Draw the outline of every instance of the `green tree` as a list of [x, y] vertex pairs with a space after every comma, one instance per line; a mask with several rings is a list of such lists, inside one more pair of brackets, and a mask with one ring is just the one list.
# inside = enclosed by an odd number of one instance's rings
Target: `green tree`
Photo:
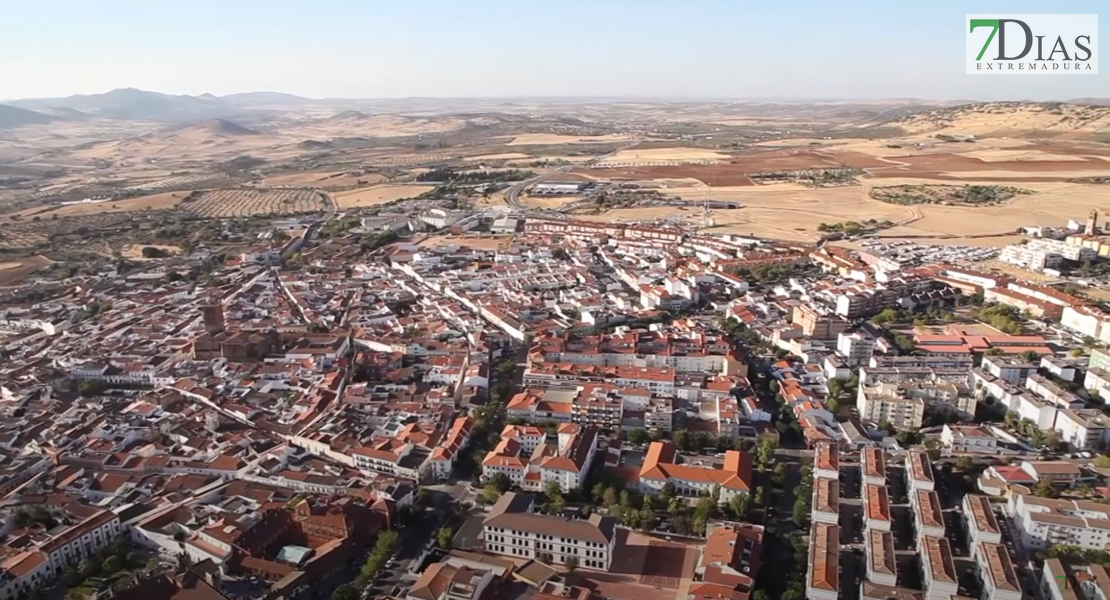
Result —
[[332, 595], [332, 600], [358, 600], [359, 596], [359, 591], [354, 585], [348, 584], [344, 584], [335, 589]]
[[654, 507], [652, 497], [650, 494], [645, 494], [643, 498], [642, 509], [648, 511], [653, 511]]
[[556, 480], [550, 480], [545, 485], [545, 494], [549, 499], [560, 498], [562, 497], [562, 489], [560, 483]]
[[102, 566], [103, 573], [107, 576], [113, 575], [121, 571], [124, 567], [123, 561], [117, 556], [113, 555], [105, 559]]
[[689, 450], [691, 441], [689, 433], [685, 430], [677, 430], [672, 435], [672, 439], [676, 447], [681, 450]]
[[642, 445], [648, 441], [648, 435], [646, 431], [642, 429], [634, 429], [628, 432], [628, 439], [630, 444], [637, 445]]
[[681, 513], [682, 509], [682, 504], [679, 498], [673, 496], [668, 502], [668, 512], [672, 515], [677, 515]]
[[572, 573], [577, 570], [578, 566], [578, 559], [574, 556], [568, 556], [564, 562], [564, 567], [568, 573]]
[[663, 499], [668, 501], [676, 496], [676, 489], [675, 485], [671, 481], [667, 481], [664, 485], [661, 490], [661, 496]]
[[750, 498], [748, 494], [742, 493], [737, 493], [729, 500], [729, 507], [734, 518], [741, 520], [747, 518], [750, 508]]
[[756, 459], [759, 466], [764, 466], [768, 465], [772, 462], [777, 445], [775, 441], [771, 438], [764, 438], [760, 443], [757, 449]]
[[654, 530], [658, 523], [657, 519], [653, 510], [645, 508], [640, 513], [640, 528], [645, 532], [650, 532]]
[[970, 456], [966, 455], [963, 455], [958, 457], [956, 461], [955, 466], [959, 470], [967, 472], [973, 469], [975, 465], [974, 459]]
[[1041, 478], [1031, 493], [1035, 496], [1046, 498], [1058, 498], [1060, 494], [1058, 490], [1053, 486], [1050, 480], [1047, 478]]
[[810, 511], [810, 507], [804, 502], [796, 502], [793, 508], [793, 520], [797, 526], [803, 528], [807, 526]]
[[787, 470], [787, 465], [784, 463], [778, 463], [775, 467], [772, 473], [772, 481], [775, 486], [781, 487], [785, 481]]
[[454, 536], [454, 532], [452, 528], [446, 526], [441, 528], [437, 531], [436, 538], [437, 545], [441, 548], [448, 549], [451, 547], [452, 541]]

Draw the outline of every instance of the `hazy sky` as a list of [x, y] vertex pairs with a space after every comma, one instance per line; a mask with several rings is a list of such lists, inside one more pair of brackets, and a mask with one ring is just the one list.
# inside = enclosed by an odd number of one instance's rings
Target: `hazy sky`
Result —
[[214, 94], [267, 90], [317, 97], [629, 96], [743, 98], [880, 98], [1057, 99], [1110, 95], [1110, 46], [1104, 45], [1100, 76], [965, 76], [964, 71], [964, 26], [966, 13], [1098, 13], [1105, 31], [1110, 13], [1108, 0], [1074, 1], [891, 0], [871, 1], [825, 0], [510, 0], [219, 0], [4, 0], [0, 9], [0, 98], [60, 96], [132, 87], [169, 93]]

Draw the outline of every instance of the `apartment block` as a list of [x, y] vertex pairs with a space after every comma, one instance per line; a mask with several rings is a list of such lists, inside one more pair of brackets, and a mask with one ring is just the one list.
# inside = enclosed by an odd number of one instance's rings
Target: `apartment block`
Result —
[[958, 577], [953, 561], [951, 547], [946, 537], [923, 536], [919, 539], [918, 550], [922, 559], [923, 582], [926, 594], [926, 600], [949, 600], [959, 592]]
[[915, 490], [910, 495], [911, 502], [914, 514], [915, 527], [919, 540], [922, 536], [945, 537], [945, 526], [939, 498], [935, 491], [925, 490]]
[[818, 443], [815, 448], [815, 462], [814, 475], [815, 479], [825, 478], [839, 480], [839, 447], [831, 443]]
[[1002, 543], [1001, 532], [992, 506], [987, 496], [976, 494], [966, 494], [962, 503], [962, 511], [965, 518], [970, 540], [972, 545], [981, 543], [994, 544]]
[[973, 545], [972, 550], [973, 558], [977, 561], [979, 576], [983, 583], [983, 594], [992, 600], [1023, 600], [1022, 587], [1008, 550], [1004, 545], [982, 542]]
[[866, 544], [867, 566], [867, 575], [866, 579], [876, 584], [892, 587], [897, 586], [897, 577], [898, 571], [893, 534], [889, 531], [871, 530], [867, 532]]
[[867, 530], [890, 531], [892, 517], [888, 490], [885, 485], [863, 484], [862, 497], [864, 505], [864, 522]]
[[911, 450], [906, 452], [905, 465], [905, 469], [910, 491], [922, 490], [934, 491], [935, 479], [930, 460], [925, 452]]
[[884, 453], [882, 449], [875, 447], [864, 448], [861, 452], [861, 467], [864, 483], [882, 486], [886, 486], [886, 463]]
[[944, 424], [941, 435], [941, 442], [948, 450], [954, 454], [979, 453], [994, 453], [997, 449], [997, 438], [981, 426], [965, 426]]
[[810, 600], [838, 600], [840, 582], [839, 547], [840, 529], [838, 525], [822, 523], [814, 523], [811, 527], [809, 551], [810, 557], [806, 581], [806, 597]]
[[1078, 546], [1084, 549], [1103, 550], [1110, 544], [1110, 507], [1089, 501], [1046, 499], [1020, 493], [1011, 500], [1014, 523], [1021, 535], [1021, 541], [1027, 548], [1038, 550], [1061, 544]]
[[821, 478], [814, 478], [813, 484], [811, 511], [813, 521], [837, 525], [839, 521], [839, 481], [835, 479]]
[[869, 364], [874, 352], [875, 345], [875, 341], [871, 338], [857, 332], [858, 333], [840, 333], [837, 338], [837, 353], [842, 357], [848, 366], [857, 366]]

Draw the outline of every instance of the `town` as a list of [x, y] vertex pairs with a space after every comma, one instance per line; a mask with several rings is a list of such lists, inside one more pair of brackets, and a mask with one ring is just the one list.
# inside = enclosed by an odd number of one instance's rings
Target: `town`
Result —
[[[2, 375], [4, 532], [0, 599], [92, 596], [105, 598], [184, 597], [305, 600], [547, 598], [733, 599], [1078, 598], [1054, 583], [1063, 576], [1106, 595], [1110, 498], [1110, 421], [1103, 398], [1110, 397], [1110, 314], [1077, 292], [943, 261], [902, 263], [874, 251], [645, 225], [581, 221], [543, 211], [427, 208], [408, 200], [372, 213], [343, 210], [299, 222], [256, 220], [237, 255], [201, 243], [186, 252], [91, 272], [35, 275], [4, 290]], [[1108, 239], [1094, 212], [1058, 245], [1100, 266]]]

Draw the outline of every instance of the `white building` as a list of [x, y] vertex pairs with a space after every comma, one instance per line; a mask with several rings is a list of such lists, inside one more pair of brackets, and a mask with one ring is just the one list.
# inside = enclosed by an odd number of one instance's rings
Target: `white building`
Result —
[[839, 448], [835, 444], [827, 443], [817, 443], [815, 450], [814, 479], [818, 479], [823, 478], [839, 480]]
[[844, 358], [847, 365], [852, 366], [856, 366], [868, 364], [873, 353], [875, 344], [873, 339], [867, 337], [857, 332], [848, 334], [844, 333], [839, 333], [837, 341], [837, 354]]
[[972, 546], [972, 554], [978, 565], [979, 576], [983, 583], [983, 591], [984, 597], [994, 600], [1023, 600], [1022, 586], [1007, 549], [1004, 545], [981, 542]]
[[812, 521], [836, 525], [839, 521], [839, 483], [838, 479], [820, 478], [814, 478], [813, 482], [812, 503]]
[[1079, 546], [1084, 549], [1103, 550], [1110, 544], [1110, 506], [1087, 501], [1060, 500], [1041, 498], [1025, 494], [1017, 494], [1011, 500], [1014, 523], [1021, 535], [1021, 541], [1028, 548], [1038, 550], [1060, 544]]
[[995, 453], [997, 449], [997, 438], [981, 426], [964, 426], [944, 424], [941, 435], [941, 442], [948, 451], [956, 455], [968, 453]]
[[545, 555], [550, 557], [550, 564], [565, 565], [568, 558], [575, 557], [580, 568], [607, 571], [610, 567], [616, 551], [616, 522], [614, 518], [595, 513], [588, 519], [571, 519], [534, 513], [534, 500], [530, 495], [508, 492], [498, 500], [483, 521], [483, 538], [486, 551], [519, 559], [537, 559]]
[[1042, 271], [1047, 268], [1055, 268], [1061, 265], [1064, 260], [1078, 261], [1093, 260], [1097, 258], [1097, 254], [1093, 249], [1082, 246], [1071, 245], [1063, 241], [1039, 238], [1021, 244], [1008, 246], [1004, 248], [1000, 256], [1001, 261], [1034, 271]]
[[867, 575], [866, 579], [877, 584], [892, 587], [897, 586], [897, 576], [898, 572], [893, 533], [876, 530], [872, 530], [867, 533], [866, 555]]
[[910, 490], [926, 490], [930, 491], [934, 490], [935, 481], [933, 471], [929, 457], [925, 452], [911, 450], [906, 452], [905, 465], [905, 470]]
[[811, 529], [809, 554], [810, 558], [806, 578], [806, 597], [811, 600], [838, 600], [839, 584], [839, 562], [840, 550], [839, 546], [840, 530], [838, 525], [814, 522]]
[[922, 561], [923, 580], [927, 600], [949, 600], [959, 592], [958, 577], [952, 558], [952, 552], [948, 539], [944, 537], [923, 536], [919, 540], [919, 546], [918, 550]]
[[966, 521], [970, 539], [972, 546], [981, 543], [997, 544], [1002, 543], [1000, 529], [990, 501], [986, 496], [977, 494], [966, 494], [962, 503], [962, 511]]

